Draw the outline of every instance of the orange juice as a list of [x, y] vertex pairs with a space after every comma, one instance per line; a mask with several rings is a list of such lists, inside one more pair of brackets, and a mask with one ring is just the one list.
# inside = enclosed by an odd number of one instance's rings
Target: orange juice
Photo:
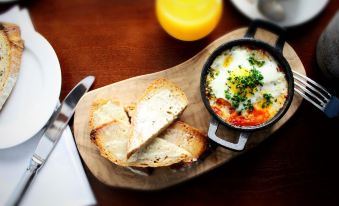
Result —
[[178, 39], [186, 41], [192, 41], [200, 39], [206, 36], [215, 28], [219, 21], [222, 13], [222, 0], [156, 0], [156, 14], [159, 22], [166, 32], [172, 36]]

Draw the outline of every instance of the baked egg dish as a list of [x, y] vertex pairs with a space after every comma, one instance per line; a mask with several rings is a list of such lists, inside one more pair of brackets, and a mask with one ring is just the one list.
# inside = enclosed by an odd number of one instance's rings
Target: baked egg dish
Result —
[[272, 119], [280, 110], [283, 106], [287, 98], [288, 92], [288, 83], [286, 79], [285, 74], [281, 67], [271, 54], [262, 49], [251, 46], [235, 46], [230, 49], [226, 50], [216, 57], [210, 67], [207, 74], [205, 90], [206, 96], [213, 111], [223, 120], [229, 124], [240, 127], [247, 127], [260, 125]]

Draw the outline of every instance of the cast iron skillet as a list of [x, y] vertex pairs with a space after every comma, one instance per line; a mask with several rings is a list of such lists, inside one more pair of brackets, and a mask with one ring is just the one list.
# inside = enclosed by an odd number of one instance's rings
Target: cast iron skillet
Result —
[[[268, 22], [260, 20], [254, 20], [243, 38], [228, 42], [220, 46], [212, 52], [212, 53], [205, 64], [202, 71], [201, 78], [200, 87], [202, 99], [207, 109], [212, 116], [208, 132], [208, 137], [218, 144], [226, 148], [239, 151], [243, 150], [248, 138], [252, 132], [268, 127], [278, 121], [286, 112], [291, 104], [294, 93], [294, 86], [293, 75], [290, 67], [283, 55], [283, 49], [285, 42], [285, 31], [280, 27]], [[259, 49], [262, 49], [270, 53], [280, 65], [285, 75], [285, 77], [288, 83], [288, 92], [287, 97], [283, 106], [280, 110], [274, 117], [262, 124], [255, 126], [250, 126], [242, 127], [229, 124], [219, 117], [212, 109], [206, 96], [205, 90], [206, 84], [206, 78], [209, 69], [216, 57], [222, 53], [222, 52], [235, 46], [241, 46], [239, 45], [253, 46]], [[216, 134], [219, 124], [221, 124], [231, 129], [234, 129], [240, 131], [239, 139], [237, 143], [232, 143], [220, 138]], [[263, 28], [278, 35], [278, 37], [274, 47], [264, 42], [254, 38], [257, 28]]]

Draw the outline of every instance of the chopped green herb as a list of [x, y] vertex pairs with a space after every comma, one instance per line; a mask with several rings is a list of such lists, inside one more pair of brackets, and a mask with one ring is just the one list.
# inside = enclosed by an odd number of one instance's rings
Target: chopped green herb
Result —
[[209, 69], [209, 75], [211, 78], [215, 78], [218, 74], [219, 76], [220, 71], [212, 68], [211, 66]]
[[233, 96], [231, 99], [231, 103], [234, 108], [238, 108], [240, 103], [245, 101], [247, 99], [246, 97], [241, 95], [239, 93], [234, 95]]
[[242, 105], [244, 105], [244, 109], [249, 111], [253, 111], [254, 108], [252, 103], [250, 99], [249, 99]]
[[265, 63], [265, 61], [262, 61], [255, 59], [253, 55], [249, 57], [248, 60], [251, 65], [254, 66], [262, 67]]
[[268, 93], [264, 93], [263, 95], [264, 101], [262, 104], [262, 108], [266, 108], [272, 104], [272, 100], [273, 96], [272, 95]]
[[225, 93], [225, 98], [229, 100], [229, 98], [230, 100], [232, 96], [230, 92], [226, 90], [224, 91]]
[[[263, 84], [263, 76], [259, 71], [255, 69], [251, 69], [249, 73], [249, 75], [243, 76], [236, 76], [231, 80], [235, 80], [230, 82], [235, 85], [238, 90], [239, 88], [239, 92], [242, 93], [247, 93], [247, 92], [251, 93], [254, 89], [258, 90], [255, 88], [259, 85], [262, 86]], [[249, 91], [246, 91], [247, 90]]]
[[212, 78], [214, 78], [214, 75], [212, 67], [211, 66], [208, 70], [208, 75]]
[[263, 75], [258, 70], [253, 68], [249, 71], [247, 75], [243, 76], [240, 75], [228, 77], [228, 81], [236, 87], [237, 91], [233, 96], [229, 91], [225, 91], [225, 98], [229, 100], [230, 100], [232, 107], [236, 108], [236, 110], [239, 106], [242, 102], [245, 109], [250, 111], [254, 109], [252, 104], [250, 100], [246, 98], [247, 94], [251, 94], [253, 95], [255, 91], [258, 91], [258, 86], [262, 86], [263, 84]]

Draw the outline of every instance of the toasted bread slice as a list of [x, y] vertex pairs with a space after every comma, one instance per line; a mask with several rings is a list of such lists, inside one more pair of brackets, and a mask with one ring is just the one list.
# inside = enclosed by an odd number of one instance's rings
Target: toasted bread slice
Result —
[[116, 100], [104, 99], [101, 99], [97, 100], [92, 104], [90, 116], [90, 127], [91, 129], [95, 129], [101, 126], [110, 122], [115, 119], [115, 120], [119, 120], [125, 122], [125, 123], [129, 123], [129, 119], [120, 102], [120, 101]]
[[[188, 124], [181, 121], [176, 121], [158, 136], [182, 148], [191, 153], [191, 157], [194, 159], [188, 159], [184, 162], [189, 162], [194, 161], [200, 157], [207, 147], [207, 136], [201, 131], [193, 127]], [[132, 103], [125, 107], [126, 113], [127, 111], [129, 118], [133, 118], [135, 110], [136, 104]]]
[[143, 167], [156, 167], [167, 166], [184, 161], [188, 159], [192, 159], [191, 155], [190, 153], [174, 144], [167, 141], [161, 138], [155, 137], [151, 143], [144, 147], [140, 150], [134, 153], [127, 161], [130, 166]]
[[189, 162], [196, 161], [203, 153], [207, 148], [207, 137], [204, 133], [197, 129], [185, 123], [180, 121], [176, 121], [169, 127], [163, 132], [159, 135], [159, 137], [178, 146], [183, 149], [187, 151], [191, 154], [190, 159], [185, 160], [185, 162]]
[[97, 146], [99, 150], [101, 155], [118, 165], [124, 166], [128, 166], [127, 163], [126, 152], [127, 148], [127, 144], [130, 131], [130, 125], [118, 120], [114, 120], [101, 126], [96, 129], [92, 130], [91, 135], [91, 139]]
[[23, 45], [23, 41], [20, 36], [20, 30], [18, 26], [14, 24], [6, 23], [0, 23], [0, 111], [8, 98], [11, 92], [14, 87], [19, 75], [21, 61], [22, 53], [24, 47]]
[[128, 142], [127, 151], [127, 157], [129, 158], [131, 155], [145, 146], [153, 139], [165, 129], [175, 120], [176, 120], [186, 107], [188, 103], [187, 97], [181, 89], [177, 86], [169, 81], [165, 79], [158, 79], [151, 83], [137, 103], [135, 108], [134, 115], [131, 121], [132, 123], [132, 130], [131, 135]]
[[129, 136], [130, 129], [130, 125], [118, 120], [114, 120], [107, 124], [106, 124], [101, 127], [96, 129], [91, 132], [91, 137], [92, 141], [96, 143], [100, 151], [101, 155], [105, 157], [114, 163], [121, 166], [149, 167], [155, 167], [166, 166], [174, 164], [190, 158], [191, 154], [185, 150], [179, 147], [172, 143], [160, 138], [154, 138], [151, 144], [134, 153], [128, 160], [127, 157], [127, 147]]

